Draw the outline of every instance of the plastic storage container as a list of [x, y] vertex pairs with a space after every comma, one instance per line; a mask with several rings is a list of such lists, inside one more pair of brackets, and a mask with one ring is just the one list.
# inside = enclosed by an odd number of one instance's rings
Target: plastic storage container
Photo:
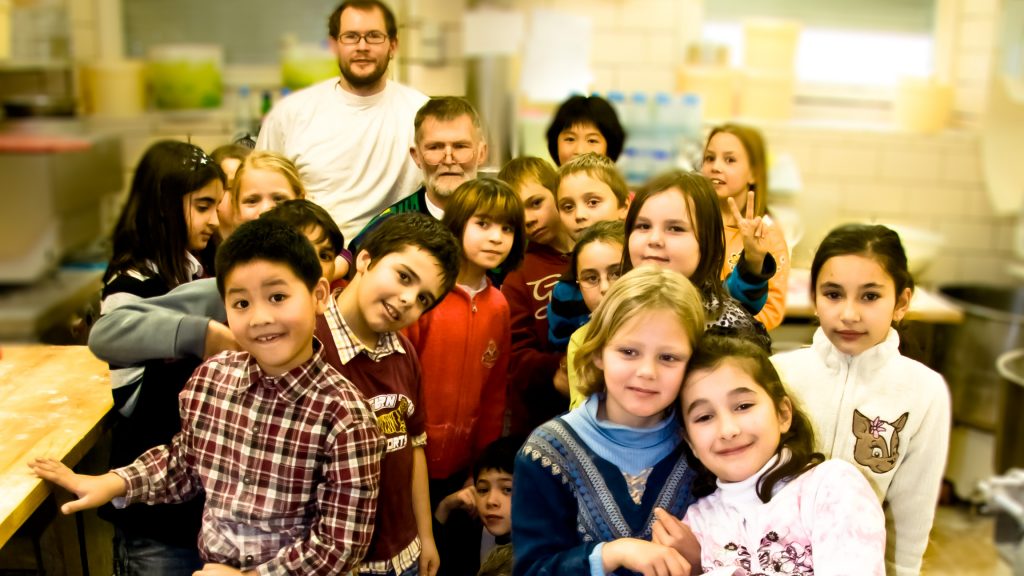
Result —
[[149, 52], [147, 76], [155, 108], [169, 110], [179, 110], [213, 108], [220, 107], [222, 100], [222, 82], [223, 52], [221, 47], [216, 45], [186, 44], [168, 44], [152, 46]]

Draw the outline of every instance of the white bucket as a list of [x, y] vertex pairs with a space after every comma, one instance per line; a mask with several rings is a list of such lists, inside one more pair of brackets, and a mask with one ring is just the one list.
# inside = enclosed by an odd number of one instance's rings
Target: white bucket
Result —
[[118, 61], [100, 62], [88, 65], [85, 71], [86, 112], [96, 116], [125, 118], [141, 116], [145, 109], [145, 82], [144, 65], [141, 61], [124, 60]]
[[947, 125], [952, 107], [953, 93], [950, 85], [940, 83], [934, 79], [906, 78], [901, 81], [898, 87], [894, 107], [895, 123], [907, 131], [918, 133], [934, 133], [940, 131]]
[[800, 31], [800, 24], [794, 21], [775, 19], [755, 19], [744, 22], [744, 55], [743, 66], [748, 69], [782, 72], [793, 72]]

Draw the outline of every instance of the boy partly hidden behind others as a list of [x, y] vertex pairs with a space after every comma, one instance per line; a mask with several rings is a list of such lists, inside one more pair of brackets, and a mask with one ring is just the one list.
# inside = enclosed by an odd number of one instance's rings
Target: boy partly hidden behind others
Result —
[[[438, 523], [444, 526], [451, 511], [458, 509], [472, 510], [493, 537], [496, 545], [488, 554], [481, 564], [478, 576], [511, 576], [513, 558], [511, 540], [511, 500], [515, 457], [524, 441], [523, 437], [502, 437], [487, 445], [474, 466], [473, 476], [474, 484], [448, 496], [440, 502], [434, 514]], [[468, 546], [473, 553], [479, 546]]]
[[324, 312], [330, 294], [315, 251], [301, 232], [278, 220], [260, 219], [241, 225], [217, 252], [218, 288], [224, 299], [229, 326], [242, 351], [228, 351], [212, 356], [197, 369], [178, 398], [183, 428], [168, 445], [151, 448], [130, 465], [99, 476], [78, 475], [54, 459], [38, 459], [28, 464], [38, 475], [75, 493], [79, 499], [61, 506], [65, 514], [113, 501], [115, 505], [180, 502], [206, 492], [199, 548], [206, 565], [198, 574], [344, 574], [353, 570], [366, 552], [374, 522], [381, 460], [385, 446], [372, 411], [356, 388], [325, 361], [322, 344], [313, 337], [317, 314]]

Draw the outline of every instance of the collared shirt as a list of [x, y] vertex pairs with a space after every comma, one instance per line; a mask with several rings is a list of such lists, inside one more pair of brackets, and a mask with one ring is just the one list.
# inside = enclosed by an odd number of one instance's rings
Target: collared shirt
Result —
[[391, 354], [398, 353], [406, 354], [397, 334], [393, 332], [385, 332], [380, 334], [375, 348], [371, 349], [363, 344], [349, 326], [342, 316], [337, 306], [335, 296], [329, 300], [325, 316], [339, 353], [342, 364], [347, 364], [361, 352], [365, 353], [370, 359], [376, 362]]
[[117, 504], [185, 501], [204, 489], [207, 497], [199, 546], [205, 560], [265, 574], [338, 574], [350, 572], [364, 556], [370, 540], [376, 507], [380, 466], [384, 445], [371, 410], [354, 386], [324, 361], [318, 341], [312, 359], [279, 377], [267, 376], [248, 352], [222, 352], [199, 367], [178, 399], [183, 429], [168, 445], [153, 448], [128, 467], [114, 470], [129, 485], [124, 501]]

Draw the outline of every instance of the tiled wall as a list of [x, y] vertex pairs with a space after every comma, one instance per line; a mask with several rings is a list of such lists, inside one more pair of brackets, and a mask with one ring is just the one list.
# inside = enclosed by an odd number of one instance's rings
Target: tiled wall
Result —
[[[939, 73], [946, 73], [955, 87], [955, 105], [967, 129], [928, 136], [862, 128], [788, 125], [762, 125], [772, 151], [791, 153], [797, 162], [804, 183], [802, 195], [795, 201], [804, 218], [805, 232], [802, 242], [793, 249], [796, 264], [807, 264], [817, 242], [832, 225], [851, 220], [897, 223], [935, 232], [945, 236], [945, 247], [918, 280], [929, 285], [962, 281], [1006, 283], [1014, 280], [1006, 270], [1012, 259], [1013, 219], [993, 215], [986, 194], [980, 167], [980, 141], [973, 128], [979, 123], [986, 99], [1000, 0], [936, 0]], [[555, 9], [590, 16], [594, 24], [592, 63], [595, 90], [674, 90], [676, 69], [688, 42], [698, 38], [704, 0], [521, 0], [514, 7]], [[396, 0], [392, 3], [402, 22], [403, 57], [399, 62], [401, 79], [431, 94], [463, 94], [466, 71], [459, 54], [461, 39], [459, 25], [468, 0]], [[118, 0], [69, 0], [73, 50], [79, 61], [101, 51], [100, 14]], [[444, 64], [436, 66], [437, 46], [422, 42], [423, 37], [441, 40]]]
[[[900, 225], [935, 233], [944, 237], [944, 243], [931, 264], [916, 278], [920, 284], [931, 285], [960, 282], [1007, 283], [1014, 281], [1007, 268], [1013, 259], [1012, 246], [1015, 219], [995, 216], [990, 206], [980, 168], [980, 145], [978, 136], [970, 131], [948, 131], [936, 136], [916, 135], [888, 131], [850, 130], [837, 131], [818, 127], [778, 126], [763, 128], [766, 138], [775, 153], [790, 152], [798, 164], [804, 187], [798, 198], [781, 198], [782, 203], [796, 205], [804, 227], [803, 239], [793, 250], [794, 265], [809, 266], [816, 245], [828, 230], [841, 223], [855, 221]], [[916, 252], [914, 239], [907, 235], [905, 241], [912, 256]]]

